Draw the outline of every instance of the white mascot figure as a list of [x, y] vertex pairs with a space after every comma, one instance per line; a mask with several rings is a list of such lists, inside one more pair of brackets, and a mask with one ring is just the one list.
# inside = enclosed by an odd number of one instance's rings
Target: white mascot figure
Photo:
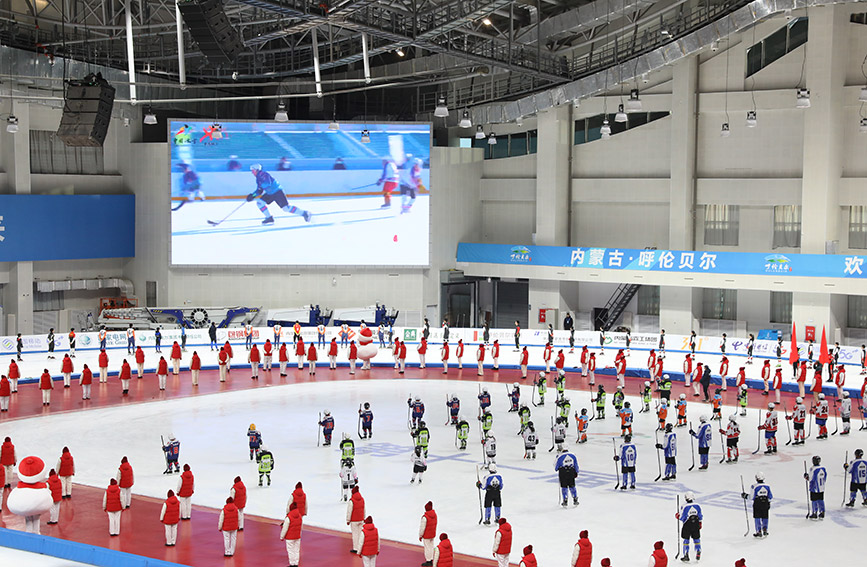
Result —
[[47, 471], [43, 460], [35, 456], [27, 456], [18, 463], [18, 474], [19, 482], [9, 495], [7, 501], [7, 507], [11, 513], [25, 518], [25, 532], [40, 534], [40, 516], [51, 508], [52, 502], [51, 494], [46, 482]]
[[357, 350], [357, 355], [359, 359], [363, 360], [362, 370], [370, 370], [370, 360], [375, 357], [378, 351], [377, 346], [373, 342], [373, 334], [370, 328], [362, 328], [357, 335], [359, 346]]

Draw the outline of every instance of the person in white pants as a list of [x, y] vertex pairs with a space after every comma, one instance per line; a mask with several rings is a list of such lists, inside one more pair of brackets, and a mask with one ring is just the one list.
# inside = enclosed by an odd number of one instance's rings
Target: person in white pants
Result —
[[230, 497], [226, 499], [226, 504], [221, 511], [218, 524], [218, 530], [222, 531], [224, 540], [224, 556], [229, 557], [234, 556], [237, 538], [237, 509], [233, 503], [233, 499]]
[[55, 469], [51, 469], [47, 482], [52, 496], [52, 505], [49, 511], [49, 519], [48, 524], [52, 525], [58, 523], [59, 519], [60, 507], [62, 499], [61, 490], [62, 483], [56, 473]]
[[173, 490], [167, 490], [167, 500], [163, 504], [160, 515], [160, 521], [165, 525], [166, 546], [176, 546], [177, 538], [178, 525], [180, 520], [179, 515], [179, 502]]
[[289, 566], [292, 567], [298, 567], [300, 560], [300, 555], [301, 533], [303, 521], [302, 516], [295, 502], [289, 504], [289, 511], [283, 522], [280, 537], [281, 540], [285, 540]]
[[109, 521], [109, 532], [110, 536], [116, 536], [120, 534], [120, 528], [122, 509], [122, 505], [120, 499], [120, 491], [117, 485], [117, 480], [112, 478], [109, 486], [104, 493], [103, 502], [103, 509], [107, 513]]
[[349, 367], [350, 369], [349, 374], [355, 374], [356, 367], [357, 361], [357, 354], [353, 354], [354, 340], [350, 350]]

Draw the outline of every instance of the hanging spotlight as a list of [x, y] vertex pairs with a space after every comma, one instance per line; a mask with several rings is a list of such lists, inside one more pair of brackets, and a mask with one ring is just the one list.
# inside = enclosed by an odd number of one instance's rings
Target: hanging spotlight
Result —
[[462, 117], [459, 123], [459, 128], [468, 128], [472, 127], [472, 124], [468, 110], [464, 110], [462, 113]]
[[156, 125], [158, 122], [156, 115], [153, 113], [152, 109], [149, 105], [146, 109], [146, 112], [143, 119], [143, 123], [147, 125]]
[[866, 86], [861, 89], [859, 98], [859, 102], [867, 102], [867, 86]]
[[573, 107], [574, 109], [578, 109], [580, 106], [580, 99], [577, 98], [572, 101]]
[[483, 129], [482, 125], [477, 125], [475, 136], [475, 140], [476, 139], [480, 140], [485, 138], [486, 136], [483, 130]]
[[860, 122], [859, 132], [863, 134], [867, 134], [867, 118], [861, 117]]
[[608, 138], [611, 134], [611, 129], [609, 121], [607, 116], [603, 121], [600, 131], [602, 138]]
[[720, 135], [721, 137], [726, 138], [730, 136], [730, 127], [729, 123], [726, 122], [722, 124]]
[[234, 81], [238, 80], [239, 75], [237, 71], [233, 71], [231, 77]]
[[396, 54], [400, 57], [404, 57], [405, 55], [405, 53], [401, 47], [398, 47], [395, 51]]
[[809, 89], [803, 88], [799, 88], [797, 91], [796, 108], [803, 109], [809, 108], [811, 106], [810, 97], [810, 93]]
[[624, 105], [619, 103], [617, 112], [614, 119], [616, 123], [625, 123], [627, 120], [627, 116], [624, 110]]
[[487, 140], [488, 145], [496, 145], [497, 143], [497, 139], [495, 134], [492, 130], [488, 137], [488, 142]]
[[336, 118], [335, 118], [329, 123], [328, 128], [331, 131], [336, 131], [340, 130], [340, 126], [338, 122], [337, 123]]
[[625, 105], [626, 113], [640, 112], [642, 109], [642, 104], [639, 95], [639, 90], [636, 88], [630, 91], [630, 96], [628, 100]]
[[486, 26], [491, 26], [492, 24], [492, 23], [489, 17], [488, 18], [487, 16], [482, 19], [482, 23]]
[[285, 103], [282, 101], [280, 101], [277, 106], [277, 108], [274, 119], [277, 122], [284, 122], [282, 123], [288, 122], [288, 114]]
[[212, 129], [211, 135], [212, 139], [217, 140], [221, 139], [223, 137], [222, 130], [222, 126], [220, 123], [214, 122], [211, 127]]
[[757, 112], [754, 110], [747, 112], [746, 123], [747, 128], [755, 128], [757, 125]]
[[367, 129], [363, 129], [361, 135], [361, 143], [365, 144], [369, 144], [370, 142], [370, 137], [369, 132]]
[[523, 126], [523, 117], [519, 116], [516, 120], [516, 126], [520, 127]]
[[649, 83], [649, 76], [646, 72], [641, 75], [642, 81], [645, 84]]
[[18, 123], [18, 118], [11, 114], [7, 120], [6, 132], [13, 134], [18, 132], [19, 128]]
[[441, 96], [438, 99], [438, 103], [434, 111], [434, 117], [447, 118], [449, 115], [449, 110], [446, 104], [445, 97]]

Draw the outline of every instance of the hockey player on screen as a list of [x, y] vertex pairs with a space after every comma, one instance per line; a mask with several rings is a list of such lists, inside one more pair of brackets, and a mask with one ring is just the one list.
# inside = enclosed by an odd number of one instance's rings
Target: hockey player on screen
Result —
[[409, 182], [401, 182], [400, 187], [401, 201], [401, 214], [409, 213], [416, 199], [416, 192], [425, 190], [421, 176], [422, 168], [422, 160], [418, 158], [413, 159], [408, 175]]
[[298, 208], [289, 204], [281, 186], [271, 175], [264, 171], [261, 164], [255, 164], [251, 166], [250, 170], [256, 179], [256, 189], [245, 197], [248, 202], [255, 200], [256, 204], [265, 217], [262, 223], [265, 225], [274, 223], [274, 219], [268, 210], [268, 204], [275, 203], [285, 212], [302, 216], [306, 222], [310, 222], [312, 215], [309, 211]]
[[391, 195], [394, 190], [398, 188], [399, 180], [399, 173], [396, 163], [391, 159], [385, 157], [382, 161], [382, 172], [380, 177], [375, 184], [382, 186], [382, 190], [384, 201], [380, 208], [390, 208], [391, 204]]
[[578, 503], [577, 492], [575, 487], [575, 483], [579, 470], [576, 456], [564, 449], [558, 456], [555, 462], [554, 468], [558, 475], [562, 499], [561, 506], [566, 507], [568, 504], [568, 495], [571, 494], [573, 505], [577, 507]]
[[177, 206], [172, 208], [173, 212], [179, 210], [182, 206], [188, 202], [192, 202], [198, 199], [205, 201], [205, 195], [201, 188], [201, 184], [199, 176], [193, 169], [191, 165], [182, 162], [179, 166], [183, 173], [180, 183], [180, 195], [183, 199]]

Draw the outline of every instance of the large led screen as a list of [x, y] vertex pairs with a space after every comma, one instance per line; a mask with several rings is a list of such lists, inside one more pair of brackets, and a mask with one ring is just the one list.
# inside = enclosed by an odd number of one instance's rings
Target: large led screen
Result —
[[309, 123], [172, 121], [170, 125], [171, 167], [171, 245], [173, 265], [389, 265], [424, 266], [429, 264], [430, 124], [341, 124], [335, 130], [327, 123]]

